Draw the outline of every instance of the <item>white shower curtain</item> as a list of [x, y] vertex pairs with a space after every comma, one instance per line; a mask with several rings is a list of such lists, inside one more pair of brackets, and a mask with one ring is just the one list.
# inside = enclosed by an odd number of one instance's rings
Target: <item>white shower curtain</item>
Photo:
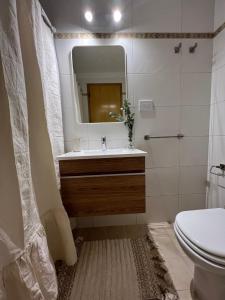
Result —
[[[30, 119], [29, 124], [32, 171], [34, 186], [40, 215], [47, 234], [49, 248], [54, 260], [59, 259], [65, 260], [67, 264], [71, 265], [75, 263], [77, 258], [71, 230], [68, 217], [63, 207], [56, 180], [57, 166], [55, 159], [56, 155], [61, 154], [64, 150], [60, 89], [58, 68], [54, 44], [53, 36], [50, 30], [43, 21], [42, 14], [42, 9], [38, 0], [27, 1], [25, 5], [21, 6], [21, 16], [27, 15], [28, 8], [32, 14], [32, 19], [20, 17], [20, 27], [23, 34], [21, 35], [22, 45], [29, 45], [29, 48], [25, 46], [23, 52], [24, 56], [25, 74], [27, 74], [27, 79], [28, 108]], [[30, 74], [33, 75], [34, 80], [30, 81]], [[33, 45], [29, 42], [33, 37]], [[54, 166], [56, 170], [55, 174]]]
[[[46, 119], [47, 112], [46, 103], [47, 99], [44, 89], [44, 82], [39, 55], [38, 40], [39, 29], [42, 23], [41, 14], [41, 8], [37, 0], [1, 0], [0, 5], [0, 299], [15, 300], [51, 300], [57, 298], [57, 285], [55, 271], [48, 250], [48, 245], [53, 258], [65, 260], [69, 265], [76, 262], [76, 253], [68, 218], [64, 210], [57, 187], [53, 158], [54, 148], [50, 141], [48, 130], [50, 126]], [[46, 229], [48, 244], [46, 240], [45, 231], [41, 223], [39, 215]]]
[[61, 100], [60, 85], [58, 65], [55, 48], [53, 32], [52, 31], [53, 28], [48, 18], [45, 13], [41, 8], [39, 2], [36, 2], [36, 20], [37, 24], [36, 28], [35, 41], [37, 52], [41, 73], [43, 93], [44, 95], [45, 112], [48, 128], [49, 135], [51, 143], [52, 153], [54, 161], [56, 172], [58, 184], [59, 184], [59, 176], [58, 163], [56, 157], [64, 153], [64, 145], [63, 128], [62, 117]]

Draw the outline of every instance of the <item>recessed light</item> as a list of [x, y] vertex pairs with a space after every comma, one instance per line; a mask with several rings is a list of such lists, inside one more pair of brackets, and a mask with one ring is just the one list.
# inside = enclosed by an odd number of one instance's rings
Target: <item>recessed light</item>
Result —
[[86, 10], [84, 17], [85, 15], [85, 19], [89, 22], [92, 22], [93, 18], [93, 15], [91, 11], [89, 9], [87, 12]]
[[113, 14], [114, 21], [117, 23], [120, 22], [120, 21], [122, 17], [122, 13], [121, 15], [120, 9], [119, 11], [118, 9], [114, 11]]

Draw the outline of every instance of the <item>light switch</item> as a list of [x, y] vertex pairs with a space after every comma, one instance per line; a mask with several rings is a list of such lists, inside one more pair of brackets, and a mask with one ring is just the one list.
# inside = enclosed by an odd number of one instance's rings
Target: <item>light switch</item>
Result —
[[139, 100], [139, 111], [142, 112], [150, 112], [154, 110], [154, 105], [153, 100], [146, 100], [142, 99], [144, 100]]

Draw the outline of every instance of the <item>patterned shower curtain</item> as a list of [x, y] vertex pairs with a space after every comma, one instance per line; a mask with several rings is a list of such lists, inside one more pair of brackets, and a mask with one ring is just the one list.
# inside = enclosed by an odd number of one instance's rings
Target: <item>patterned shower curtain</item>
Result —
[[[57, 284], [54, 267], [51, 258], [64, 260], [68, 264], [74, 264], [76, 260], [76, 253], [68, 218], [64, 210], [57, 185], [54, 164], [55, 147], [62, 138], [61, 129], [54, 131], [55, 123], [51, 120], [52, 115], [59, 119], [56, 126], [60, 126], [60, 116], [59, 88], [57, 80], [57, 67], [50, 61], [56, 80], [50, 80], [54, 75], [49, 76], [47, 84], [43, 75], [43, 55], [39, 53], [45, 49], [44, 45], [40, 46], [43, 23], [40, 4], [37, 0], [0, 0], [0, 7], [0, 299], [15, 300], [52, 300], [57, 298]], [[46, 89], [52, 89], [52, 94], [47, 94]], [[51, 109], [51, 100], [55, 105]]]

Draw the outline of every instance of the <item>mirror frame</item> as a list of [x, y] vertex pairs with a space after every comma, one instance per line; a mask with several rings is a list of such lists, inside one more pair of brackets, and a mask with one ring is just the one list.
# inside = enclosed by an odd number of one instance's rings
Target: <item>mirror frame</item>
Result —
[[116, 44], [106, 44], [102, 45], [74, 45], [71, 50], [70, 53], [70, 62], [72, 74], [71, 76], [73, 77], [71, 78], [72, 84], [72, 96], [75, 109], [75, 117], [76, 121], [80, 126], [81, 124], [88, 125], [93, 125], [98, 124], [96, 125], [103, 124], [111, 124], [109, 125], [116, 124], [120, 124], [124, 123], [124, 121], [120, 122], [98, 122], [94, 123], [88, 122], [81, 122], [81, 116], [79, 115], [78, 108], [78, 104], [75, 93], [74, 79], [74, 75], [73, 56], [73, 49], [76, 47], [82, 48], [83, 47], [95, 47], [108, 46], [113, 47], [118, 46], [122, 48], [124, 52], [125, 68], [124, 73], [125, 71], [125, 87], [126, 99], [128, 96], [128, 87], [127, 68], [127, 57], [125, 49], [122, 45]]

